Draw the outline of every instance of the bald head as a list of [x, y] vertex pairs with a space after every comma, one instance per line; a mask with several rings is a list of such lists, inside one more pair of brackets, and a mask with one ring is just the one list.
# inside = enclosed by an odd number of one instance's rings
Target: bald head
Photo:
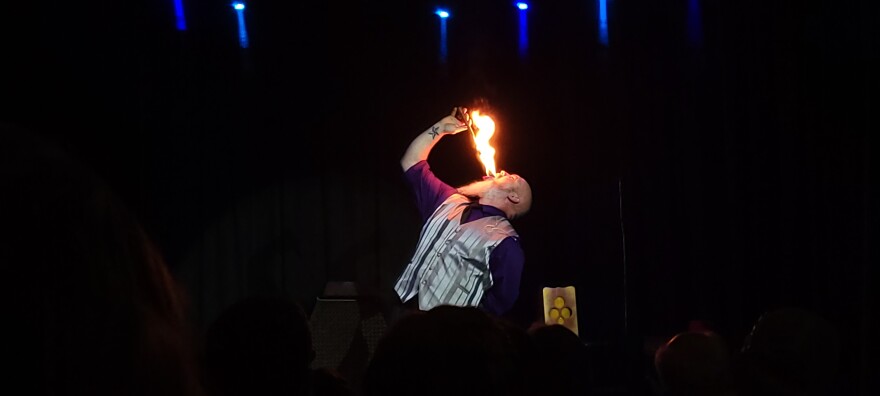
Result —
[[532, 202], [532, 192], [529, 183], [523, 178], [517, 175], [510, 175], [508, 176], [515, 179], [508, 183], [510, 186], [508, 190], [507, 199], [511, 204], [512, 213], [508, 213], [508, 217], [513, 218], [520, 217], [525, 214], [530, 210]]

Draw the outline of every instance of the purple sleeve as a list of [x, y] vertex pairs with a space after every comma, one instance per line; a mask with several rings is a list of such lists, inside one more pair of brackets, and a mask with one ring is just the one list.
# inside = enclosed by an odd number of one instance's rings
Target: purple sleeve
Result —
[[428, 163], [424, 160], [417, 163], [405, 171], [405, 178], [414, 192], [418, 209], [423, 221], [427, 220], [428, 218], [441, 203], [450, 196], [455, 193], [455, 189], [437, 178], [430, 169]]
[[508, 237], [495, 247], [491, 253], [489, 267], [493, 277], [493, 286], [487, 291], [482, 303], [482, 309], [499, 317], [512, 308], [518, 297], [521, 277], [525, 259], [524, 253], [518, 240], [514, 237]]

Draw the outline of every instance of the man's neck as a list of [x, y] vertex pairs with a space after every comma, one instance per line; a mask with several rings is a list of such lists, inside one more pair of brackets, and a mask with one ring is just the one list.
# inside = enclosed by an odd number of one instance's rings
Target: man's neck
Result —
[[479, 198], [479, 204], [483, 206], [490, 206], [504, 213], [505, 217], [512, 218], [511, 213], [506, 210], [504, 202], [499, 202], [495, 199], [490, 199], [486, 197]]

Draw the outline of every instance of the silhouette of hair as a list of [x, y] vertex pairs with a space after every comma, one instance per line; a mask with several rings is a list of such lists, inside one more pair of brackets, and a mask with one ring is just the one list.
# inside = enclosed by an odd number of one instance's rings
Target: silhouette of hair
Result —
[[190, 325], [186, 320], [183, 294], [168, 271], [160, 254], [134, 217], [102, 181], [87, 167], [70, 157], [53, 142], [8, 125], [0, 125], [0, 170], [6, 193], [0, 194], [0, 226], [4, 230], [0, 242], [0, 260], [4, 268], [4, 290], [16, 293], [10, 309], [21, 311], [21, 330], [39, 338], [39, 350], [28, 352], [18, 365], [35, 374], [37, 380], [29, 384], [29, 392], [48, 394], [88, 393], [94, 395], [190, 395], [200, 393]]
[[323, 367], [312, 370], [311, 376], [312, 382], [312, 396], [353, 396], [357, 394], [351, 386], [350, 382], [336, 370], [326, 367]]
[[539, 389], [547, 394], [569, 395], [574, 394], [583, 394], [588, 390], [589, 384], [587, 379], [589, 371], [586, 365], [586, 347], [577, 334], [562, 325], [555, 324], [534, 327], [529, 332], [530, 336], [537, 348], [537, 380], [541, 385]]
[[517, 349], [511, 341], [508, 332], [497, 324], [493, 318], [475, 307], [437, 306], [430, 311], [410, 314], [403, 317], [390, 328], [380, 341], [366, 372], [362, 387], [365, 396], [377, 396], [412, 395], [416, 388], [420, 395], [512, 395], [522, 391], [517, 364]]
[[710, 332], [687, 331], [679, 333], [669, 340], [656, 351], [654, 362], [658, 376], [667, 394], [672, 395], [718, 395], [731, 389], [730, 358], [726, 343], [717, 334]]
[[280, 395], [291, 396], [307, 394], [310, 388], [310, 365], [315, 356], [307, 316], [297, 303], [280, 297], [249, 297], [230, 306], [210, 325], [205, 335], [204, 358], [206, 385], [211, 395]]
[[744, 393], [749, 394], [822, 395], [836, 394], [836, 387], [839, 352], [839, 342], [837, 333], [832, 325], [818, 314], [801, 308], [786, 307], [764, 313], [756, 322], [751, 332], [744, 342], [738, 364], [739, 381]]

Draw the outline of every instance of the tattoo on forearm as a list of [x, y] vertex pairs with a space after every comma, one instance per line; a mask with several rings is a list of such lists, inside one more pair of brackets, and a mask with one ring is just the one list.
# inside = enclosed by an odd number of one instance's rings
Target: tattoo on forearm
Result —
[[432, 139], [436, 138], [439, 134], [440, 127], [435, 125], [435, 127], [434, 125], [429, 133], [432, 137]]

